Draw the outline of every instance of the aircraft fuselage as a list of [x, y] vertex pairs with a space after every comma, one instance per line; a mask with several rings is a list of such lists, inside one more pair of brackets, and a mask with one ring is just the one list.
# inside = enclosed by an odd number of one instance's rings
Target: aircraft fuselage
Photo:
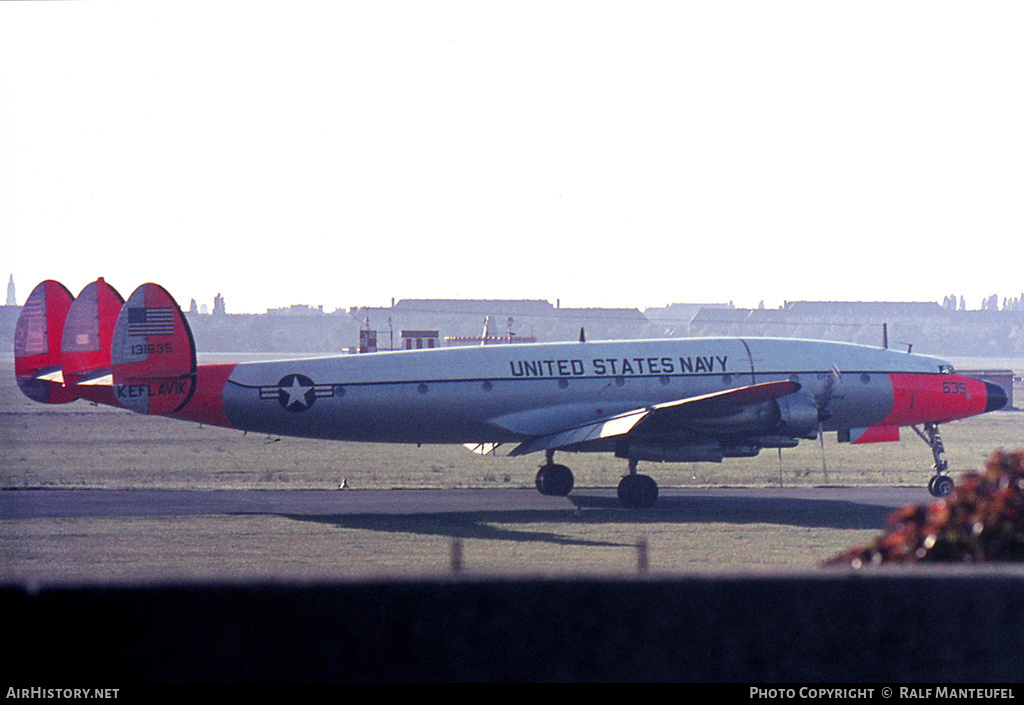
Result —
[[[691, 339], [510, 345], [390, 352], [274, 362], [239, 363], [230, 373], [223, 388], [223, 410], [232, 427], [261, 432], [342, 440], [423, 443], [514, 442], [648, 406], [763, 382], [789, 379], [802, 385], [801, 393], [813, 399], [832, 384], [829, 402], [830, 417], [822, 422], [823, 431], [877, 426], [892, 415], [899, 385], [911, 382], [938, 392], [941, 403], [943, 382], [951, 383], [948, 413], [957, 415], [970, 403], [966, 379], [951, 374], [950, 364], [937, 358], [843, 343], [763, 338], [697, 338]], [[899, 425], [920, 422], [904, 412]], [[979, 402], [984, 411], [984, 393]]]

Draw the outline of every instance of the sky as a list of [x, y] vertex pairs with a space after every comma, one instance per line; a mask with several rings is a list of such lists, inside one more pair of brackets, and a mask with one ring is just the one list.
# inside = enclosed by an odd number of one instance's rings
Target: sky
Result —
[[297, 304], [335, 308], [387, 305], [401, 298], [544, 299], [569, 307], [658, 307], [674, 302], [732, 302], [743, 308], [799, 300], [939, 301], [954, 293], [976, 309], [987, 296], [1018, 297], [1024, 288], [1024, 2], [864, 1], [436, 1], [88, 0], [84, 2], [0, 2], [0, 276], [14, 275], [20, 304], [39, 280], [58, 279], [74, 293], [101, 275], [127, 297], [139, 283], [158, 281], [184, 306], [223, 294], [229, 314]]

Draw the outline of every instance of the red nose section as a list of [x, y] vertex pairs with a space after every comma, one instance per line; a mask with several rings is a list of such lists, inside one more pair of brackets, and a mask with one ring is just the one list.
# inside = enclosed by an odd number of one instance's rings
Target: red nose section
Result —
[[960, 375], [942, 374], [889, 374], [894, 394], [893, 407], [888, 417], [883, 421], [882, 425], [906, 426], [929, 422], [937, 423], [974, 416], [989, 411], [989, 391], [985, 382]]

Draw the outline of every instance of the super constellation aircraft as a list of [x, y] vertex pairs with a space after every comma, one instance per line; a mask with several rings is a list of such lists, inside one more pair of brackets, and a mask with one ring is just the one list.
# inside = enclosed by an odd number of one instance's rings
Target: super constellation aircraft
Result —
[[86, 286], [77, 298], [55, 280], [38, 284], [26, 302], [16, 327], [15, 349], [17, 384], [31, 399], [57, 404], [81, 398], [146, 414], [157, 414], [236, 429], [312, 438], [399, 443], [461, 443], [485, 452], [514, 442], [510, 456], [543, 451], [546, 458], [535, 479], [542, 494], [564, 496], [573, 489], [573, 472], [553, 460], [555, 452], [609, 452], [628, 461], [628, 471], [618, 486], [618, 497], [627, 508], [654, 505], [659, 488], [653, 479], [636, 471], [638, 462], [722, 461], [725, 457], [751, 457], [765, 448], [787, 448], [834, 430], [840, 441], [858, 444], [899, 440], [901, 426], [911, 426], [931, 448], [935, 464], [929, 490], [939, 497], [953, 488], [937, 425], [1002, 408], [1008, 397], [1000, 386], [957, 374], [943, 359], [839, 342], [760, 338], [708, 338], [590, 342], [579, 342], [446, 348], [266, 362], [198, 365], [190, 327], [175, 301], [160, 285], [144, 283], [125, 302], [102, 278]]

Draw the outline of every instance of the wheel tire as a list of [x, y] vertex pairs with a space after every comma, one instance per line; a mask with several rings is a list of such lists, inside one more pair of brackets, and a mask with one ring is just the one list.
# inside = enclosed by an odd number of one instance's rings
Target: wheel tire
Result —
[[929, 485], [929, 490], [932, 495], [936, 497], [943, 497], [947, 496], [953, 491], [955, 483], [949, 476], [941, 475], [933, 478]]
[[651, 507], [656, 503], [658, 496], [658, 485], [651, 477], [638, 474], [624, 476], [618, 486], [618, 497], [624, 507], [634, 509], [642, 509]]
[[574, 485], [574, 477], [571, 471], [566, 465], [551, 464], [540, 467], [535, 482], [538, 490], [542, 495], [564, 497], [570, 493]]

